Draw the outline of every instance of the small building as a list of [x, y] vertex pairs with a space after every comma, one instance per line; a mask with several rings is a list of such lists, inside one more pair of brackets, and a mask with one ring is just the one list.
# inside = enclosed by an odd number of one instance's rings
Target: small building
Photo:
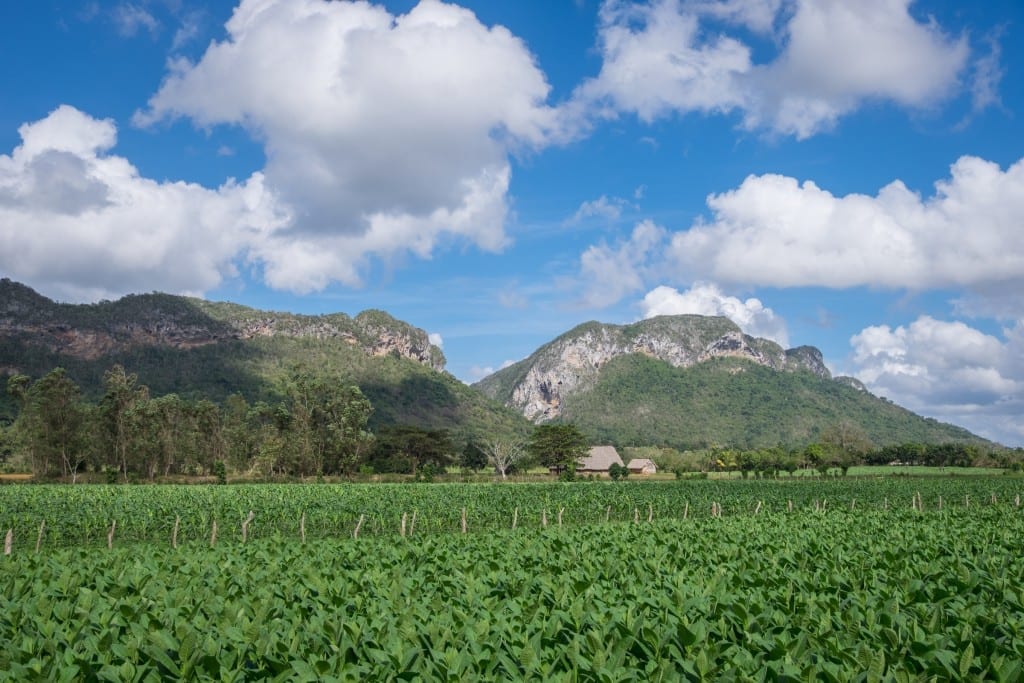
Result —
[[657, 471], [657, 466], [652, 460], [645, 458], [634, 458], [628, 463], [627, 467], [631, 474], [641, 474], [645, 475], [650, 474], [655, 474]]
[[612, 446], [596, 446], [591, 448], [587, 456], [583, 458], [577, 468], [576, 472], [580, 474], [607, 474], [612, 464], [616, 464], [623, 467], [623, 462], [616, 449]]

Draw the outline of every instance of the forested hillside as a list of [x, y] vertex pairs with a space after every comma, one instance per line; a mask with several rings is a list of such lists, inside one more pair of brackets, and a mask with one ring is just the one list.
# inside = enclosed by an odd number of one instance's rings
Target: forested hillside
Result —
[[[59, 367], [65, 372], [38, 387], [36, 398], [56, 387], [89, 408], [82, 419], [101, 422], [104, 400], [109, 400], [111, 371], [132, 378], [132, 391], [143, 391], [145, 399], [133, 407], [135, 420], [149, 410], [149, 422], [159, 425], [157, 407], [176, 416], [175, 429], [192, 429], [194, 440], [203, 438], [197, 422], [226, 421], [230, 413], [237, 429], [259, 432], [266, 424], [277, 422], [283, 435], [296, 416], [303, 382], [328, 391], [354, 386], [370, 404], [363, 427], [373, 433], [411, 426], [425, 432], [444, 430], [456, 450], [467, 442], [495, 435], [522, 436], [529, 430], [524, 418], [473, 390], [443, 370], [444, 354], [430, 343], [425, 332], [379, 311], [366, 311], [352, 318], [343, 314], [308, 316], [256, 310], [236, 305], [161, 294], [133, 295], [117, 301], [86, 305], [58, 304], [17, 283], [2, 279], [0, 283], [0, 378], [21, 378], [13, 391], [3, 391], [0, 400], [0, 421], [10, 424], [27, 403], [30, 388]], [[168, 426], [161, 438], [170, 439]]]
[[848, 383], [817, 376], [809, 372], [782, 372], [739, 358], [717, 358], [683, 369], [638, 354], [618, 357], [605, 365], [593, 389], [567, 397], [562, 404], [563, 420], [574, 422], [593, 438], [624, 444], [660, 444], [684, 449], [714, 446], [753, 448], [777, 445], [800, 446], [819, 440], [824, 431], [845, 420], [858, 426], [875, 446], [908, 443], [938, 443], [957, 442], [988, 443], [964, 429], [924, 418]]

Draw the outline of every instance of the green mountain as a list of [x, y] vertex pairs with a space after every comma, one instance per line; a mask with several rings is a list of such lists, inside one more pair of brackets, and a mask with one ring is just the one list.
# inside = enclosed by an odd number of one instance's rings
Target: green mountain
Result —
[[905, 443], [988, 442], [961, 428], [922, 417], [870, 393], [855, 378], [831, 376], [818, 349], [806, 346], [786, 350], [770, 340], [749, 337], [725, 317], [661, 316], [626, 326], [585, 323], [543, 346], [531, 356], [478, 382], [475, 387], [534, 421], [572, 421], [595, 441], [627, 445], [651, 445], [691, 448], [711, 446], [762, 447], [780, 444], [799, 446], [815, 441], [825, 430], [843, 421], [856, 423], [877, 446]]
[[[88, 397], [97, 398], [102, 392], [103, 373], [120, 363], [155, 395], [175, 393], [187, 398], [208, 398], [220, 402], [233, 393], [240, 393], [249, 401], [278, 401], [283, 380], [298, 365], [345, 383], [357, 384], [374, 406], [370, 428], [394, 424], [450, 429], [457, 438], [476, 438], [497, 434], [525, 434], [530, 426], [520, 415], [483, 396], [444, 371], [445, 359], [440, 349], [430, 343], [426, 332], [374, 309], [351, 317], [341, 313], [317, 316], [262, 311], [234, 304], [161, 294], [129, 295], [117, 301], [84, 305], [58, 304], [23, 285], [3, 278], [0, 282], [0, 378], [21, 373], [37, 378], [57, 367], [64, 367]], [[17, 409], [5, 391], [0, 399], [0, 418], [12, 419]]]

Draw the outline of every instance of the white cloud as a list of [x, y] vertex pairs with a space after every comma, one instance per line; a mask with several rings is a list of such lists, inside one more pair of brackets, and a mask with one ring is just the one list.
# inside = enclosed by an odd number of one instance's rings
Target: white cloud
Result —
[[661, 315], [674, 315], [689, 314], [727, 317], [748, 334], [773, 340], [785, 348], [790, 345], [785, 321], [776, 315], [772, 309], [765, 307], [758, 298], [749, 298], [744, 300], [724, 294], [717, 285], [710, 283], [696, 283], [684, 292], [668, 286], [659, 286], [647, 293], [641, 302], [642, 317], [645, 319]]
[[266, 181], [294, 211], [295, 223], [254, 250], [270, 285], [302, 292], [321, 288], [333, 280], [357, 285], [368, 256], [388, 257], [408, 251], [427, 258], [439, 244], [451, 238], [468, 240], [484, 250], [499, 251], [507, 242], [504, 230], [510, 173], [509, 154], [518, 150], [544, 147], [556, 133], [557, 113], [544, 104], [550, 88], [524, 43], [503, 27], [484, 27], [469, 10], [434, 0], [424, 0], [407, 14], [395, 17], [378, 5], [315, 0], [243, 0], [226, 26], [229, 37], [211, 45], [197, 64], [179, 61], [136, 121], [144, 125], [184, 115], [198, 125], [239, 124], [264, 143], [267, 158]]
[[[806, 0], [753, 2], [694, 0], [652, 0], [646, 3], [606, 0], [601, 8], [598, 43], [602, 58], [601, 72], [578, 88], [575, 101], [603, 107], [606, 117], [629, 111], [647, 122], [673, 114], [741, 112], [745, 128], [763, 128], [804, 138], [833, 126], [838, 119], [870, 101], [890, 101], [907, 108], [927, 108], [956, 92], [970, 55], [966, 39], [947, 36], [934, 21], [918, 22], [909, 12], [911, 0]], [[771, 35], [779, 26], [781, 48], [774, 60], [756, 65], [741, 34], [730, 35], [726, 32], [738, 26]], [[983, 72], [975, 82], [984, 84]]]
[[1005, 339], [1001, 340], [957, 321], [945, 322], [923, 315], [907, 326], [890, 327], [886, 325], [869, 327], [851, 338], [854, 372], [874, 393], [885, 396], [917, 412], [965, 426], [975, 432], [1004, 443], [1016, 445], [1024, 442], [1024, 428], [1019, 419], [1024, 403], [1024, 324], [1005, 330]]
[[628, 204], [625, 200], [615, 197], [610, 198], [603, 194], [599, 198], [583, 202], [572, 217], [565, 222], [569, 224], [575, 224], [592, 217], [598, 217], [610, 222], [618, 221], [623, 209]]
[[443, 336], [439, 333], [431, 333], [428, 335], [428, 339], [431, 344], [439, 348], [443, 348]]
[[[492, 366], [479, 366], [475, 365], [470, 367], [467, 374], [469, 379], [465, 381], [468, 384], [476, 382], [496, 372], [495, 368]], [[506, 360], [500, 365], [499, 369], [503, 369], [512, 365], [518, 361], [510, 360]]]
[[171, 51], [176, 51], [194, 40], [198, 39], [202, 28], [203, 18], [203, 13], [199, 11], [192, 11], [184, 14], [180, 19], [179, 25], [172, 38], [171, 47]]
[[771, 33], [779, 11], [783, 5], [783, 0], [690, 0], [683, 6], [696, 14], [716, 19], [744, 27], [759, 33]]
[[1001, 106], [1001, 99], [999, 93], [999, 87], [1005, 72], [1001, 63], [1001, 47], [998, 35], [989, 36], [987, 41], [989, 46], [988, 54], [978, 57], [973, 64], [973, 77], [971, 81], [972, 111], [976, 113], [992, 106]]
[[796, 11], [786, 28], [786, 45], [777, 59], [752, 71], [747, 84], [752, 92], [744, 123], [749, 127], [768, 126], [780, 132], [804, 138], [831, 127], [839, 117], [856, 109], [866, 100], [879, 99], [914, 108], [928, 107], [944, 99], [959, 86], [958, 77], [966, 67], [969, 51], [966, 39], [949, 38], [935, 22], [920, 23], [908, 12], [912, 0], [798, 0]]
[[650, 221], [643, 221], [635, 226], [629, 238], [611, 246], [605, 243], [589, 246], [580, 257], [580, 272], [584, 289], [582, 305], [589, 307], [603, 307], [616, 303], [624, 296], [643, 288], [644, 276], [656, 248], [663, 244], [666, 234], [665, 230]]
[[132, 3], [120, 3], [111, 10], [111, 17], [118, 32], [125, 37], [133, 37], [143, 30], [148, 31], [151, 35], [155, 35], [159, 29], [160, 25], [156, 18], [144, 8]]
[[116, 141], [116, 128], [110, 120], [99, 120], [65, 104], [41, 120], [19, 127], [22, 143], [9, 155], [0, 155], [0, 271], [63, 300], [86, 301], [155, 289], [194, 294], [210, 289], [235, 272], [235, 257], [244, 256], [245, 246], [284, 224], [287, 218], [257, 173], [242, 183], [231, 180], [214, 190], [186, 182], [158, 182], [141, 176], [128, 160], [108, 153]]
[[599, 76], [582, 84], [577, 90], [576, 99], [592, 106], [601, 102], [615, 111], [633, 111], [642, 121], [649, 122], [674, 112], [702, 111], [706, 112], [727, 111], [742, 104], [743, 97], [735, 77], [750, 70], [750, 49], [735, 39], [723, 36], [705, 39], [701, 34], [698, 14], [686, 10], [678, 0], [657, 0], [647, 5], [618, 0], [606, 0], [600, 9], [599, 45], [603, 62]]
[[951, 167], [951, 177], [937, 183], [934, 196], [924, 199], [896, 180], [874, 196], [855, 194], [838, 197], [808, 181], [801, 184], [794, 178], [776, 175], [750, 176], [736, 189], [707, 198], [714, 218], [673, 236], [671, 251], [675, 263], [691, 277], [718, 281], [783, 287], [804, 286], [848, 287], [866, 285], [919, 290], [932, 287], [1017, 288], [1024, 282], [1024, 231], [1020, 230], [1020, 216], [1024, 215], [1024, 159], [1002, 171], [996, 164], [974, 157], [962, 157]]

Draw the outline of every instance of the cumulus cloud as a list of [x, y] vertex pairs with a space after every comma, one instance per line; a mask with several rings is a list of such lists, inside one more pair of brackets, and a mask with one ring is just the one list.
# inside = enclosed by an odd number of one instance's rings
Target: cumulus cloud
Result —
[[659, 286], [647, 293], [641, 302], [642, 317], [645, 319], [661, 315], [674, 315], [689, 314], [727, 317], [748, 334], [773, 340], [785, 348], [790, 345], [785, 321], [755, 297], [744, 300], [724, 294], [718, 286], [712, 283], [696, 283], [684, 292], [668, 286]]
[[1020, 216], [1024, 214], [1024, 159], [1003, 171], [995, 164], [976, 157], [962, 157], [951, 168], [951, 177], [936, 183], [934, 196], [924, 199], [897, 180], [880, 190], [876, 197], [858, 194], [836, 196], [812, 183], [772, 174], [749, 177], [736, 189], [707, 198], [714, 217], [672, 237], [671, 258], [690, 276], [724, 282], [786, 287], [799, 286], [848, 287], [866, 285], [918, 290], [933, 287], [1006, 288], [1024, 283], [1024, 231], [1020, 231]]
[[644, 284], [644, 277], [656, 248], [664, 243], [666, 231], [651, 221], [643, 221], [635, 226], [629, 238], [612, 245], [605, 243], [589, 246], [580, 257], [580, 275], [583, 282], [584, 291], [582, 305], [589, 307], [603, 307], [616, 303], [626, 295], [641, 289]]
[[928, 107], [946, 98], [959, 85], [958, 78], [968, 63], [969, 49], [965, 38], [951, 38], [933, 21], [923, 23], [914, 19], [909, 12], [911, 0], [863, 0], [853, 3], [842, 0], [799, 0], [796, 11], [785, 29], [786, 41], [782, 52], [774, 62], [753, 69], [747, 80], [751, 95], [745, 117], [747, 127], [765, 126], [802, 139], [833, 126], [839, 117], [856, 109], [865, 100], [879, 99], [914, 108]]
[[917, 412], [960, 424], [982, 435], [1009, 444], [1024, 444], [1024, 426], [1018, 421], [1024, 404], [1024, 325], [1019, 324], [1005, 331], [1005, 339], [1000, 339], [957, 321], [947, 322], [923, 315], [909, 325], [892, 328], [886, 325], [868, 327], [851, 338], [854, 372], [874, 393], [885, 396]]
[[439, 333], [431, 333], [428, 335], [428, 339], [431, 344], [439, 348], [443, 348], [443, 336]]
[[728, 23], [745, 27], [750, 30], [759, 33], [771, 33], [779, 11], [783, 4], [782, 0], [691, 0], [684, 6], [696, 15], [715, 19]]
[[608, 0], [600, 7], [599, 46], [603, 61], [599, 75], [581, 85], [576, 94], [578, 100], [590, 104], [604, 104], [610, 108], [609, 113], [620, 111], [634, 112], [641, 120], [648, 122], [673, 112], [701, 111], [706, 112], [727, 111], [742, 104], [743, 98], [736, 76], [751, 70], [750, 49], [735, 39], [724, 36], [705, 38], [701, 33], [698, 13], [687, 10], [679, 0], [657, 0], [649, 4], [639, 4], [622, 0]]
[[[911, 0], [824, 0], [762, 1], [654, 0], [644, 3], [608, 0], [601, 6], [598, 44], [603, 61], [600, 73], [577, 89], [576, 100], [604, 106], [605, 116], [627, 111], [648, 122], [671, 114], [740, 112], [744, 126], [805, 138], [833, 126], [840, 117], [871, 101], [889, 101], [908, 108], [927, 108], [947, 98], [961, 86], [960, 77], [969, 62], [967, 39], [948, 36], [934, 21], [919, 22], [910, 13]], [[781, 51], [769, 62], [754, 64], [751, 49], [734, 30], [739, 26], [768, 35], [777, 35]], [[979, 82], [994, 69], [979, 71]]]
[[197, 125], [240, 124], [264, 144], [267, 160], [265, 181], [295, 212], [289, 233], [277, 235], [256, 250], [270, 285], [302, 292], [323, 287], [331, 280], [357, 285], [368, 255], [387, 256], [408, 251], [425, 258], [445, 239], [464, 239], [492, 252], [504, 247], [511, 152], [541, 148], [557, 136], [558, 112], [544, 104], [550, 88], [524, 43], [502, 26], [484, 27], [471, 11], [435, 0], [423, 0], [406, 15], [394, 16], [378, 5], [318, 0], [243, 0], [227, 24], [227, 39], [212, 43], [198, 62], [176, 61], [162, 86], [135, 119], [141, 126], [185, 116]]
[[128, 160], [109, 153], [116, 142], [116, 128], [112, 121], [96, 119], [66, 104], [39, 121], [23, 124], [19, 129], [21, 144], [9, 155], [0, 155], [0, 271], [64, 300], [87, 301], [154, 289], [195, 294], [214, 287], [235, 272], [237, 258], [245, 256], [246, 246], [286, 224], [288, 217], [258, 173], [241, 183], [229, 180], [216, 190], [185, 182], [158, 182], [141, 176]]

